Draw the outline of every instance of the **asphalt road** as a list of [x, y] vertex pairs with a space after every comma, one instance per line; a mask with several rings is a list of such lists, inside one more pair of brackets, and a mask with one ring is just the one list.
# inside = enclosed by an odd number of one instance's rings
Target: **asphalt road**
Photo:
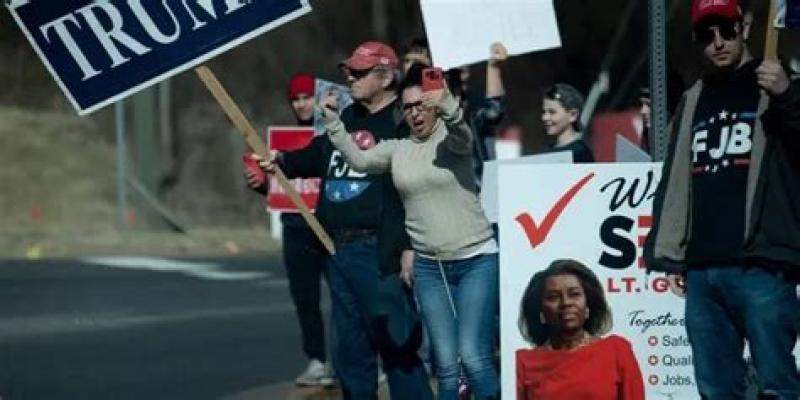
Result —
[[288, 285], [280, 260], [276, 256], [265, 259], [176, 260], [172, 259], [118, 258], [36, 261], [0, 261], [0, 399], [203, 399], [236, 398], [243, 393], [267, 393], [264, 388], [275, 386], [291, 387], [290, 381], [306, 364], [300, 349], [299, 330], [288, 292]]

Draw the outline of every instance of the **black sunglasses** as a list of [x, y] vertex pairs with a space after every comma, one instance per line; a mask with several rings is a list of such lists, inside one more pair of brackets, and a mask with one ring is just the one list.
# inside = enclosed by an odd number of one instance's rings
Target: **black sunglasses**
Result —
[[354, 79], [359, 80], [363, 78], [369, 74], [373, 69], [374, 68], [369, 68], [367, 69], [360, 70], [352, 69], [348, 69], [347, 72], [348, 75], [353, 77]]
[[694, 31], [694, 41], [706, 47], [716, 39], [715, 31], [711, 28], [716, 26], [721, 39], [728, 41], [733, 40], [738, 36], [737, 21], [731, 20], [720, 19], [711, 24], [701, 24], [696, 27]]

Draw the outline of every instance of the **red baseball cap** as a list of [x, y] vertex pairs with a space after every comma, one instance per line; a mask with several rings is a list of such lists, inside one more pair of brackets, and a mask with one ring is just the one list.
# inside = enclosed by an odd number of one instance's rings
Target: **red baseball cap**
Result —
[[742, 16], [738, 0], [693, 0], [692, 5], [692, 11], [691, 15], [692, 19], [692, 24], [695, 25], [702, 19], [708, 16], [714, 15], [736, 20]]
[[393, 69], [397, 68], [399, 64], [395, 51], [389, 46], [383, 43], [375, 41], [371, 41], [360, 44], [354, 51], [350, 57], [339, 64], [354, 70], [364, 70], [380, 66], [384, 66]]
[[315, 79], [313, 76], [306, 74], [296, 74], [291, 79], [288, 88], [288, 94], [289, 100], [293, 100], [302, 94], [313, 97], [315, 92]]

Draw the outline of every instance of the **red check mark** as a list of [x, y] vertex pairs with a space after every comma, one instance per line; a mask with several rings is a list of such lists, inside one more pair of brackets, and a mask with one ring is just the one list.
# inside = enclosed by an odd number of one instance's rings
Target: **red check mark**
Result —
[[533, 249], [544, 241], [558, 218], [567, 206], [582, 188], [594, 177], [595, 173], [590, 173], [575, 184], [568, 191], [562, 195], [556, 203], [546, 214], [539, 227], [532, 217], [526, 212], [519, 214], [515, 219], [522, 227]]

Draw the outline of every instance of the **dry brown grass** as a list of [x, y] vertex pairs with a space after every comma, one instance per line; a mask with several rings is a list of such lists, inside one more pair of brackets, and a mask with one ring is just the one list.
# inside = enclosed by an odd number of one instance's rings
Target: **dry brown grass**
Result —
[[251, 227], [190, 229], [188, 235], [145, 229], [134, 222], [121, 230], [116, 219], [115, 152], [113, 145], [106, 140], [110, 133], [102, 132], [93, 119], [79, 117], [74, 114], [13, 109], [0, 109], [0, 258], [35, 257], [65, 257], [90, 254], [134, 254], [199, 255], [232, 254], [276, 248], [263, 226], [266, 217]]
[[114, 188], [114, 149], [105, 142], [92, 120], [69, 114], [24, 111], [19, 109], [0, 109], [0, 219], [0, 234], [32, 230], [46, 232], [63, 231], [69, 227], [81, 231], [101, 230], [113, 224], [114, 206], [113, 200]]

